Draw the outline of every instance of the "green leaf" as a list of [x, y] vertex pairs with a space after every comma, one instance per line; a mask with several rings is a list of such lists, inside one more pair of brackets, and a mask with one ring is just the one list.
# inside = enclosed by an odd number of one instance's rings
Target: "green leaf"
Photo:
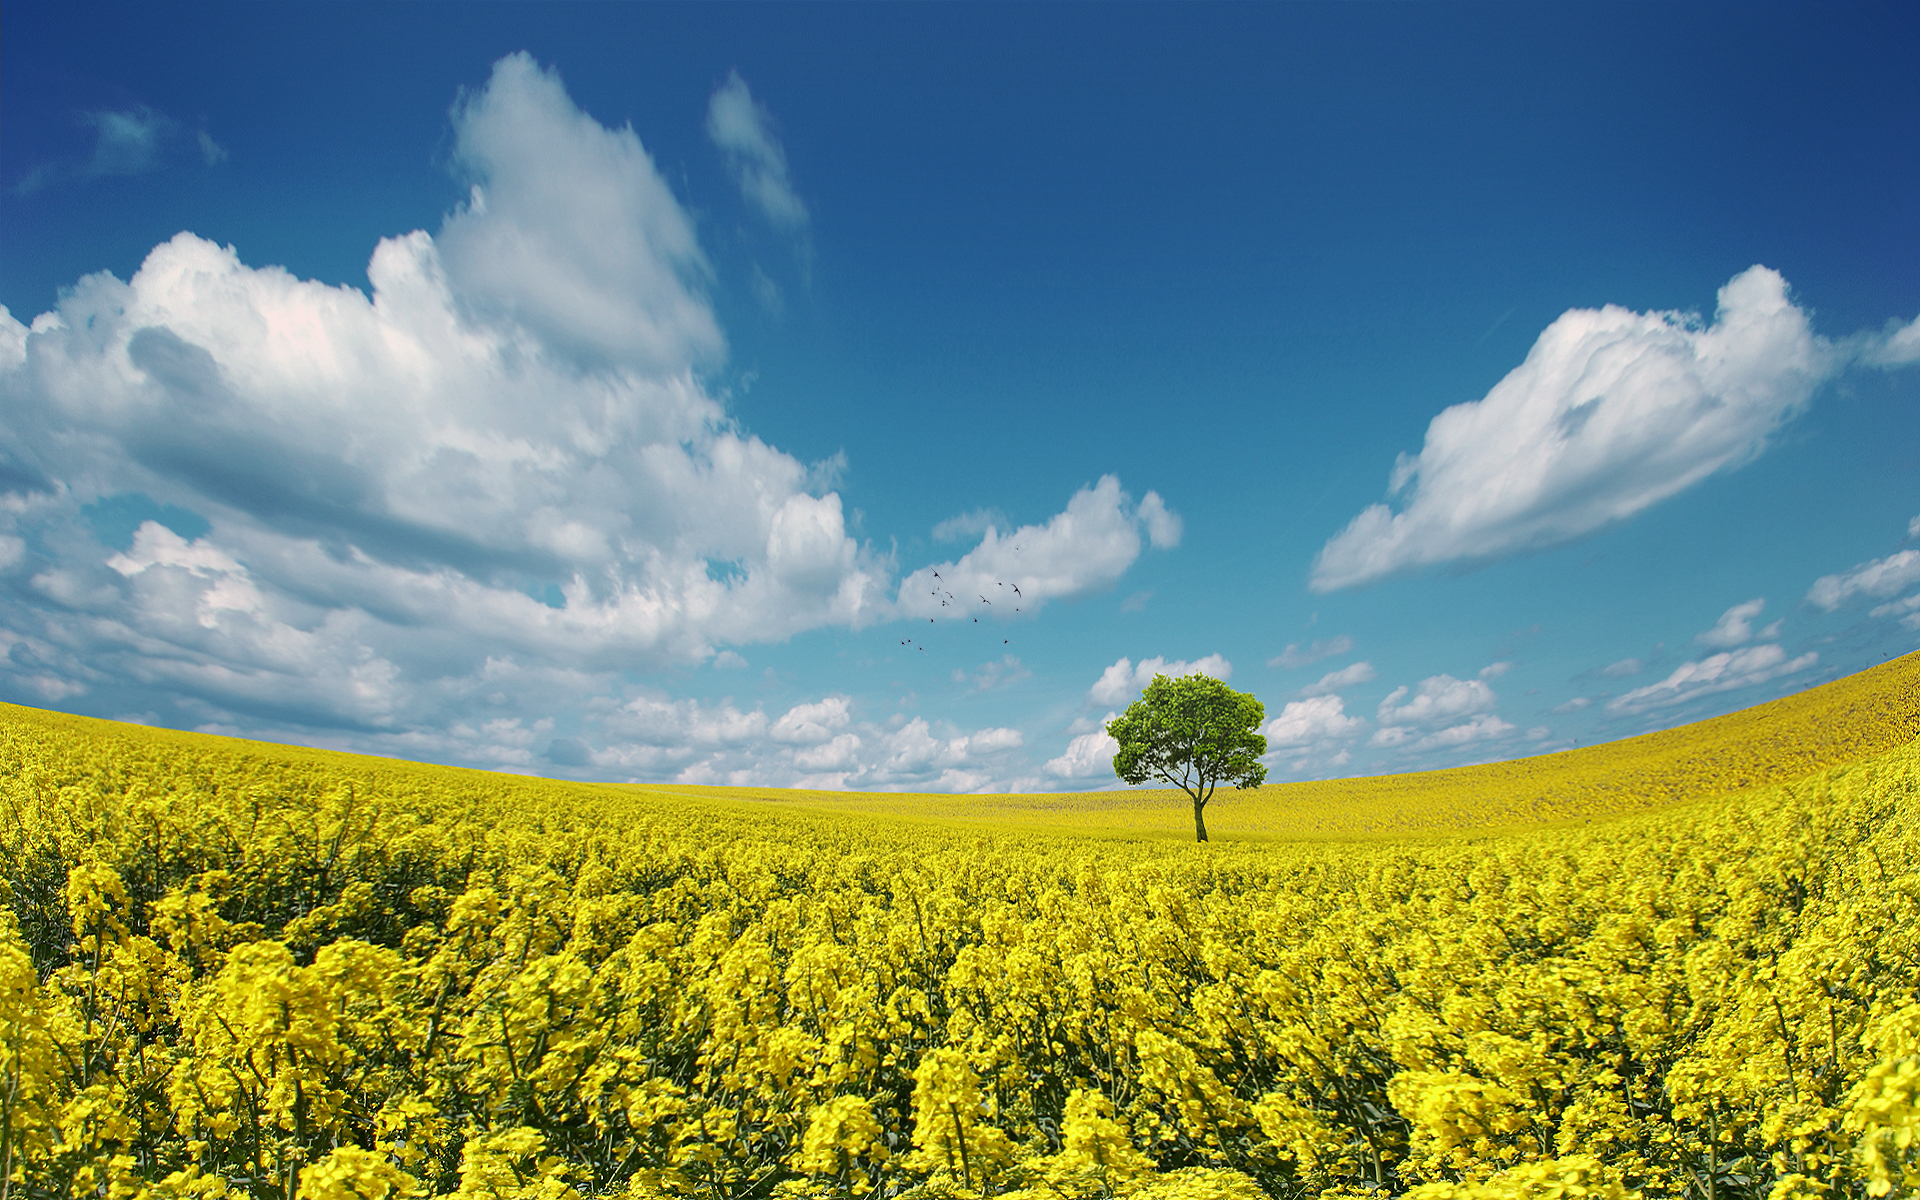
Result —
[[1182, 788], [1194, 801], [1197, 833], [1206, 840], [1200, 811], [1221, 782], [1246, 789], [1264, 783], [1266, 768], [1259, 760], [1266, 750], [1266, 739], [1256, 731], [1264, 717], [1264, 706], [1252, 695], [1235, 691], [1218, 680], [1196, 673], [1176, 679], [1157, 674], [1140, 699], [1107, 725], [1107, 732], [1119, 745], [1112, 764], [1119, 778], [1134, 785], [1156, 778]]

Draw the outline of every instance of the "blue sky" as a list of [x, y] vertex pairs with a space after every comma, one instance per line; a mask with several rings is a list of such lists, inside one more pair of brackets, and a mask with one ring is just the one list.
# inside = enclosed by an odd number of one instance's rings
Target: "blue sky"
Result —
[[1769, 700], [1920, 647], [1920, 82], [1916, 20], [1896, 6], [1496, 5], [14, 5], [0, 51], [0, 699], [115, 718], [567, 777], [930, 790], [1065, 790], [1114, 784], [1100, 726], [1158, 670], [1209, 670], [1266, 703], [1272, 780], [1432, 768], [1610, 740]]

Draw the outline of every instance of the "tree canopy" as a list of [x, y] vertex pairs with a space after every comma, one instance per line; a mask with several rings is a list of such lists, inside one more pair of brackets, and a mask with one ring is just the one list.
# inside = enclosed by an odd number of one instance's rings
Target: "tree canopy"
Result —
[[1116, 775], [1131, 785], [1157, 778], [1181, 788], [1192, 799], [1197, 841], [1208, 841], [1203, 809], [1221, 782], [1248, 789], [1264, 782], [1267, 768], [1259, 761], [1268, 745], [1257, 729], [1264, 717], [1264, 707], [1252, 694], [1237, 692], [1218, 680], [1196, 673], [1177, 678], [1157, 674], [1142, 696], [1105, 727], [1120, 747], [1112, 760]]

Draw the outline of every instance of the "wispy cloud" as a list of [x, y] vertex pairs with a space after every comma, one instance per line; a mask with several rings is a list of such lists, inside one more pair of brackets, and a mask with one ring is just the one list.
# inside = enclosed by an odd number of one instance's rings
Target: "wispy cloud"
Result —
[[1857, 565], [1849, 571], [1820, 577], [1811, 588], [1806, 598], [1807, 602], [1829, 612], [1835, 611], [1855, 596], [1887, 597], [1920, 582], [1920, 550], [1906, 550]]
[[1001, 660], [984, 664], [970, 672], [958, 667], [952, 673], [953, 682], [966, 685], [968, 691], [976, 693], [1007, 686], [1033, 676], [1032, 671], [1024, 666], [1018, 657], [1006, 654]]
[[93, 133], [92, 151], [83, 159], [42, 163], [27, 172], [16, 189], [24, 195], [61, 183], [144, 175], [159, 170], [195, 148], [204, 166], [211, 167], [227, 160], [229, 154], [203, 129], [189, 133], [177, 119], [143, 104], [126, 108], [84, 111], [76, 119]]
[[1869, 335], [1860, 339], [1859, 359], [1867, 365], [1888, 368], [1900, 367], [1920, 363], [1920, 318], [1904, 324], [1892, 322], [1887, 329], [1876, 335]]
[[745, 81], [735, 69], [710, 98], [706, 124], [707, 134], [721, 151], [745, 198], [777, 227], [797, 232], [808, 223], [809, 213], [791, 183], [785, 151], [773, 131], [772, 120], [766, 109], [755, 101]]
[[1697, 635], [1695, 639], [1699, 644], [1719, 648], [1728, 648], [1742, 644], [1752, 639], [1754, 635], [1752, 621], [1764, 610], [1765, 601], [1762, 597], [1730, 607], [1719, 619], [1712, 628]]
[[1876, 618], [1897, 616], [1904, 627], [1911, 629], [1920, 629], [1920, 592], [1901, 600], [1879, 605], [1870, 610], [1870, 616]]
[[1682, 664], [1663, 680], [1628, 692], [1612, 700], [1606, 708], [1611, 713], [1635, 713], [1682, 703], [1704, 696], [1753, 685], [1807, 669], [1819, 659], [1814, 651], [1789, 659], [1780, 645], [1769, 643], [1713, 655], [1701, 660]]
[[1491, 713], [1481, 713], [1465, 721], [1442, 728], [1413, 741], [1410, 747], [1413, 751], [1451, 748], [1473, 743], [1501, 738], [1513, 733], [1517, 727]]
[[1313, 697], [1331, 694], [1347, 687], [1371, 681], [1376, 678], [1376, 673], [1371, 664], [1363, 660], [1325, 675], [1315, 683], [1301, 689], [1301, 697]]
[[763, 268], [756, 264], [751, 269], [749, 280], [749, 290], [767, 313], [777, 319], [785, 314], [785, 299], [780, 287]]
[[162, 144], [177, 132], [179, 124], [163, 114], [144, 106], [133, 110], [85, 113], [84, 120], [96, 130], [96, 143], [87, 173], [93, 177], [136, 175], [154, 169], [159, 163]]
[[1267, 666], [1294, 669], [1309, 665], [1318, 661], [1350, 652], [1354, 647], [1354, 640], [1346, 635], [1338, 635], [1329, 639], [1317, 639], [1304, 648], [1292, 643], [1288, 644], [1282, 652], [1267, 661]]
[[978, 508], [938, 522], [930, 532], [935, 541], [947, 542], [978, 539], [990, 529], [1002, 529], [1011, 528], [1012, 524], [1003, 513], [993, 510]]

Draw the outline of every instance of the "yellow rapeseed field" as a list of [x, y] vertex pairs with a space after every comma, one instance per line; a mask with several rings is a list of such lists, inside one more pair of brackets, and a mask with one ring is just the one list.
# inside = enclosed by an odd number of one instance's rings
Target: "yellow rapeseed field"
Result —
[[1183, 809], [1165, 795], [931, 798], [566, 784], [157, 731], [7, 706], [0, 724], [0, 1195], [341, 1200], [436, 1195], [564, 1200], [576, 1197], [1416, 1197], [1420, 1200], [1651, 1196], [1746, 1200], [1910, 1194], [1920, 1173], [1920, 655], [1799, 696], [1670, 733], [1544, 758], [1415, 776], [1274, 787], [1224, 797], [1213, 844], [1181, 841]]
[[[1219, 793], [1207, 813], [1215, 837], [1287, 838], [1484, 829], [1611, 816], [1796, 779], [1816, 770], [1894, 749], [1920, 735], [1920, 655], [1911, 655], [1878, 668], [1772, 702], [1681, 728], [1563, 753], [1427, 773], [1283, 784]], [[908, 795], [775, 789], [653, 786], [644, 790], [885, 817], [912, 817], [1191, 840], [1190, 800], [1175, 789], [1001, 796]]]

